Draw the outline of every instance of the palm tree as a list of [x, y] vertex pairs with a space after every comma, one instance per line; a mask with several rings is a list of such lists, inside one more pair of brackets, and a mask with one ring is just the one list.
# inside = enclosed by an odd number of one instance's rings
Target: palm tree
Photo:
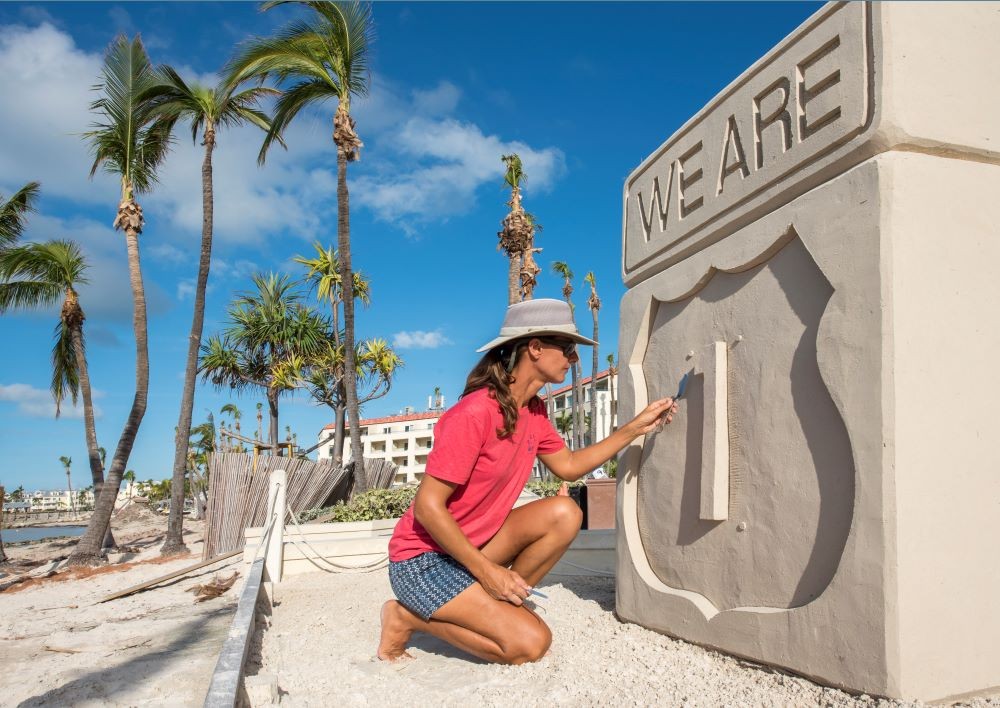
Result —
[[238, 86], [223, 82], [214, 87], [186, 83], [172, 67], [164, 65], [159, 68], [160, 83], [146, 96], [157, 104], [157, 113], [170, 121], [189, 121], [193, 142], [201, 129], [204, 154], [201, 171], [203, 220], [200, 259], [194, 299], [193, 317], [189, 337], [183, 390], [176, 433], [172, 478], [172, 499], [165, 541], [161, 551], [163, 555], [175, 554], [186, 550], [182, 537], [184, 481], [193, 408], [199, 349], [203, 332], [206, 290], [210, 268], [213, 234], [214, 202], [212, 161], [217, 129], [251, 124], [266, 132], [271, 128], [269, 118], [257, 108], [259, 99], [267, 95], [277, 94], [277, 90], [259, 86], [238, 90]]
[[[68, 395], [75, 405], [82, 393], [86, 444], [95, 495], [99, 495], [104, 481], [105, 450], [97, 444], [94, 410], [83, 328], [86, 317], [79, 301], [77, 287], [88, 282], [85, 273], [88, 266], [77, 244], [70, 241], [50, 241], [42, 243], [30, 243], [0, 252], [0, 314], [12, 309], [34, 309], [53, 305], [61, 299], [60, 320], [55, 329], [55, 341], [52, 351], [53, 373], [50, 387], [56, 404], [56, 416], [60, 416], [62, 403]], [[115, 543], [109, 527], [103, 542], [104, 547], [113, 547]]]
[[34, 204], [37, 199], [40, 188], [39, 182], [29, 182], [5, 201], [0, 197], [0, 249], [4, 249], [14, 245], [20, 237], [26, 225], [27, 214], [35, 210]]
[[[325, 402], [336, 399], [339, 403], [335, 406], [327, 402], [335, 411], [335, 440], [332, 456], [337, 465], [343, 460], [343, 448], [347, 407], [346, 381], [342, 371], [346, 370], [339, 327], [340, 309], [343, 302], [343, 293], [340, 264], [335, 250], [332, 246], [325, 248], [318, 242], [314, 242], [315, 258], [296, 256], [292, 260], [307, 267], [305, 279], [320, 301], [328, 301], [331, 309], [333, 350], [341, 352], [339, 359], [341, 369], [338, 375], [331, 371], [324, 375], [324, 380], [336, 387], [336, 392], [323, 392], [322, 397], [317, 399]], [[360, 271], [354, 271], [352, 275], [354, 280], [353, 287], [354, 297], [362, 302], [364, 306], [370, 305], [370, 284]], [[328, 356], [323, 364], [330, 364], [333, 360]], [[359, 394], [359, 406], [363, 402]], [[359, 367], [356, 360], [355, 367]]]
[[257, 291], [243, 293], [228, 308], [229, 325], [221, 335], [212, 335], [201, 348], [200, 372], [217, 387], [227, 387], [239, 393], [253, 386], [263, 389], [270, 411], [269, 441], [273, 454], [279, 454], [278, 402], [280, 395], [297, 387], [308, 359], [320, 352], [327, 328], [326, 322], [313, 309], [303, 305], [288, 276], [272, 274], [266, 276], [258, 274], [252, 278]]
[[[3, 523], [3, 506], [6, 500], [5, 489], [1, 484], [0, 486], [0, 529], [2, 529]], [[2, 538], [2, 534], [0, 534], [0, 566], [8, 561], [4, 548]]]
[[555, 425], [557, 429], [563, 437], [569, 439], [569, 435], [573, 428], [573, 417], [571, 411], [563, 411], [556, 416], [555, 421]]
[[[355, 122], [350, 112], [352, 98], [367, 95], [370, 78], [368, 67], [369, 46], [373, 38], [373, 24], [370, 5], [366, 3], [312, 0], [299, 2], [315, 12], [309, 20], [295, 22], [283, 29], [274, 38], [255, 38], [248, 43], [231, 63], [228, 82], [234, 84], [246, 79], [274, 77], [284, 89], [276, 103], [273, 122], [260, 151], [259, 160], [262, 165], [268, 150], [303, 108], [334, 99], [338, 103], [333, 119], [333, 140], [337, 148], [338, 180], [338, 247], [343, 295], [346, 371], [354, 370], [355, 319], [350, 234], [349, 196], [347, 181], [347, 163], [358, 160], [363, 144], [355, 130]], [[359, 422], [360, 415], [356, 384], [352, 376], [345, 377], [355, 478], [367, 489]], [[273, 0], [262, 5], [264, 11], [287, 4], [287, 0]]]
[[534, 233], [542, 229], [532, 214], [525, 211], [522, 205], [521, 186], [526, 180], [521, 161], [517, 154], [504, 155], [500, 158], [506, 166], [504, 181], [511, 189], [511, 199], [507, 204], [511, 209], [502, 221], [502, 229], [498, 233], [498, 250], [502, 250], [509, 258], [508, 283], [508, 304], [532, 299], [537, 276], [540, 270], [534, 259], [534, 254], [542, 250], [533, 247]]
[[256, 408], [257, 430], [254, 438], [258, 441], [262, 441], [262, 408], [263, 404], [260, 402], [256, 402]]
[[618, 371], [615, 362], [615, 356], [613, 353], [607, 355], [607, 360], [609, 367], [609, 409], [610, 413], [609, 430], [613, 432], [617, 428], [616, 423], [617, 403], [615, 394], [614, 381]]
[[597, 441], [596, 432], [597, 381], [598, 363], [598, 313], [601, 303], [596, 290], [596, 281], [593, 271], [587, 273], [584, 279], [590, 287], [590, 295], [588, 299], [588, 308], [592, 311], [593, 323], [593, 339], [595, 343], [592, 347], [592, 373], [590, 387], [590, 407], [591, 413], [589, 431], [591, 445]]
[[[343, 379], [346, 369], [344, 361], [343, 345], [337, 346], [330, 340], [320, 355], [313, 357], [302, 385], [317, 402], [328, 406], [334, 411], [336, 423], [334, 437], [334, 444], [331, 454], [334, 464], [341, 465], [343, 458], [344, 431], [341, 425], [347, 404], [344, 395]], [[357, 344], [355, 355], [355, 375], [359, 391], [363, 392], [359, 400], [363, 404], [384, 396], [390, 391], [394, 374], [404, 365], [403, 361], [384, 339], [374, 338]], [[366, 490], [357, 488], [352, 492], [356, 494]]]
[[[123, 475], [123, 479], [128, 485], [128, 499], [131, 500], [133, 493], [134, 485], [136, 477], [134, 470], [127, 470]], [[95, 502], [96, 500], [96, 493], [95, 491]]]
[[134, 399], [108, 471], [106, 488], [102, 488], [86, 531], [68, 560], [73, 565], [100, 563], [99, 553], [114, 507], [120, 483], [146, 409], [149, 373], [146, 308], [138, 241], [144, 222], [142, 209], [135, 195], [150, 192], [157, 179], [156, 170], [166, 156], [170, 140], [170, 121], [156, 114], [154, 104], [145, 97], [159, 80], [138, 36], [130, 42], [122, 35], [113, 41], [104, 58], [101, 83], [96, 87], [101, 96], [91, 104], [91, 110], [99, 114], [94, 129], [85, 134], [94, 155], [91, 176], [100, 168], [119, 177], [121, 188], [118, 209], [113, 225], [124, 232], [128, 259], [129, 278], [133, 299], [133, 326], [136, 342], [136, 379]]
[[[581, 372], [579, 359], [571, 366], [572, 400], [573, 398], [572, 411], [574, 423], [573, 428], [573, 441], [572, 448], [577, 449], [583, 447], [583, 412], [582, 389], [580, 382]], [[567, 303], [573, 312], [576, 312], [571, 298], [573, 292], [572, 279], [574, 274], [566, 262], [556, 261], [552, 263], [552, 271], [564, 279], [562, 292]]]
[[73, 496], [71, 482], [71, 467], [72, 461], [71, 457], [64, 456], [60, 456], [59, 460], [64, 466], [67, 478], [67, 486], [69, 494], [71, 509], [75, 517], [76, 513], [76, 505]]

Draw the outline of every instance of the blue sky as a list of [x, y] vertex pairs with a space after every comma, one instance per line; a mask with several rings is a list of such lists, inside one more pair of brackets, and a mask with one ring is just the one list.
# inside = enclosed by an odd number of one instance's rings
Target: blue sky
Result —
[[[551, 273], [551, 262], [564, 260], [575, 270], [578, 327], [591, 332], [583, 274], [594, 271], [600, 297], [600, 359], [617, 350], [618, 304], [621, 297], [621, 194], [627, 174], [731, 81], [820, 7], [819, 3], [377, 3], [371, 95], [353, 108], [365, 149], [350, 170], [353, 259], [372, 282], [372, 306], [358, 311], [357, 335], [389, 339], [406, 362], [389, 395], [366, 406], [363, 416], [389, 415], [408, 405], [423, 408], [436, 385], [454, 403], [480, 346], [496, 334], [506, 303], [506, 260], [496, 249], [496, 232], [505, 211], [500, 154], [518, 151], [528, 173], [524, 206], [541, 221], [538, 297], [561, 297], [561, 281]], [[154, 62], [171, 64], [188, 78], [211, 82], [238, 42], [251, 35], [271, 33], [297, 12], [285, 7], [261, 14], [252, 3], [0, 3], [0, 194], [5, 197], [31, 179], [43, 183], [39, 212], [31, 218], [25, 239], [72, 238], [81, 243], [89, 259], [91, 284], [81, 289], [100, 444], [113, 450], [133, 396], [134, 346], [123, 237], [111, 230], [118, 193], [113, 177], [88, 178], [90, 159], [80, 136], [92, 120], [88, 111], [104, 50], [117, 32], [140, 33]], [[336, 239], [335, 152], [330, 138], [333, 103], [300, 118], [287, 133], [288, 152], [274, 151], [263, 169], [255, 164], [261, 133], [248, 128], [220, 133], [215, 158], [215, 251], [207, 305], [206, 336], [224, 327], [226, 305], [256, 271], [300, 272], [290, 258]], [[148, 304], [151, 368], [149, 406], [128, 466], [142, 479], [170, 476], [200, 236], [200, 148], [181, 130], [155, 192], [142, 198], [147, 223], [140, 240]], [[60, 455], [72, 456], [74, 488], [90, 484], [80, 412], [68, 406], [57, 421], [49, 392], [51, 335], [58, 314], [54, 310], [0, 317], [4, 365], [0, 374], [0, 439], [5, 453], [0, 483], [32, 489], [64, 486]], [[310, 444], [331, 417], [301, 394], [283, 399], [280, 419]], [[253, 429], [256, 397], [198, 386], [194, 422], [232, 400], [244, 411], [244, 430]]]

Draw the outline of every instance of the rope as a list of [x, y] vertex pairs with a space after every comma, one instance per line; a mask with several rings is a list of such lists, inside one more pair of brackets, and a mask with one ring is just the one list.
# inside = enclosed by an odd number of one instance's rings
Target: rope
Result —
[[[578, 569], [587, 571], [595, 575], [612, 578], [616, 577], [616, 573], [594, 569], [567, 561], [561, 559], [558, 563], [567, 565]], [[564, 576], [568, 576], [571, 574], [562, 573], [558, 573], [550, 571], [550, 574]]]
[[[297, 520], [296, 515], [286, 504], [286, 514], [290, 515], [303, 544], [316, 555], [312, 558], [298, 543], [294, 537], [290, 535], [287, 537], [306, 559], [322, 571], [334, 573], [364, 573], [376, 571], [388, 566], [388, 554], [384, 554], [370, 563], [358, 565], [345, 565], [339, 564], [326, 558], [305, 540], [305, 536]], [[331, 567], [327, 568], [320, 565], [317, 560], [321, 561]]]

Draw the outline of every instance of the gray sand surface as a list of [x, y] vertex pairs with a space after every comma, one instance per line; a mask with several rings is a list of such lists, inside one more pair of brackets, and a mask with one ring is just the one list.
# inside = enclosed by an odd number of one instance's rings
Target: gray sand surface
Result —
[[[883, 706], [916, 705], [852, 695], [655, 633], [633, 624], [619, 622], [614, 615], [614, 586], [612, 578], [549, 577], [538, 586], [550, 599], [538, 601], [554, 635], [551, 654], [535, 664], [514, 667], [485, 664], [427, 635], [415, 635], [409, 651], [416, 659], [396, 666], [373, 660], [379, 631], [379, 607], [391, 594], [385, 569], [369, 574], [334, 575], [320, 572], [288, 577], [277, 587], [270, 627], [261, 631], [248, 673], [276, 675], [283, 706], [575, 706], [815, 706]], [[975, 700], [974, 705], [1000, 705], [996, 698]]]

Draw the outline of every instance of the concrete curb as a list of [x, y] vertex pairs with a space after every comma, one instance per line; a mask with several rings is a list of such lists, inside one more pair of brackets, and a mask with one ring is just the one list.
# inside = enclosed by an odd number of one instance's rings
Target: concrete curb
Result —
[[253, 562], [241, 594], [228, 636], [221, 650], [204, 704], [204, 708], [233, 708], [246, 702], [242, 697], [242, 682], [244, 667], [249, 647], [254, 634], [258, 605], [259, 601], [268, 602], [266, 593], [262, 593], [265, 558], [259, 558]]

